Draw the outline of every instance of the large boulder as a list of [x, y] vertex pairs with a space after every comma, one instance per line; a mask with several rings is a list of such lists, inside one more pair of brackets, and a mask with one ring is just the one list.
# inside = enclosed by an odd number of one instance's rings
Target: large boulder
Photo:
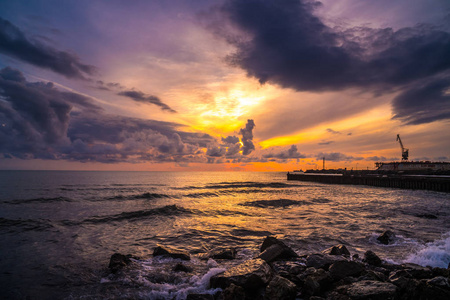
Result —
[[428, 267], [424, 267], [413, 263], [406, 263], [401, 265], [411, 276], [417, 279], [428, 279], [432, 277], [433, 275], [432, 269]]
[[364, 253], [364, 257], [363, 261], [369, 264], [370, 265], [377, 266], [381, 266], [382, 262], [381, 260], [373, 251], [369, 250]]
[[395, 241], [396, 235], [391, 230], [387, 230], [381, 234], [377, 239], [380, 243], [387, 245], [392, 243]]
[[265, 292], [264, 300], [291, 300], [295, 299], [296, 293], [296, 285], [287, 279], [277, 275], [273, 277], [273, 278], [267, 286]]
[[306, 257], [306, 266], [308, 267], [321, 268], [327, 270], [330, 266], [331, 265], [337, 261], [342, 261], [346, 260], [344, 257], [324, 254], [312, 254]]
[[111, 256], [108, 268], [110, 269], [112, 273], [116, 273], [124, 267], [131, 263], [130, 256], [127, 256], [119, 253], [115, 253]]
[[162, 246], [158, 245], [158, 246], [154, 248], [153, 255], [154, 257], [159, 256], [165, 256], [177, 259], [188, 260], [190, 260], [190, 256], [189, 253], [177, 249], [169, 248], [171, 247]]
[[282, 241], [273, 236], [267, 236], [263, 242], [260, 249], [261, 253], [260, 258], [266, 261], [272, 261], [282, 259], [289, 259], [298, 257], [297, 253], [288, 246]]
[[355, 277], [359, 276], [364, 270], [364, 268], [360, 263], [353, 261], [348, 261], [342, 260], [344, 261], [337, 261], [330, 266], [329, 271], [332, 277], [337, 280], [342, 279], [348, 276]]
[[333, 246], [321, 252], [324, 254], [333, 255], [339, 255], [350, 256], [350, 252], [349, 251], [345, 246], [346, 245], [338, 244], [340, 245]]
[[220, 288], [224, 289], [228, 287], [232, 283], [243, 288], [252, 290], [265, 287], [269, 282], [272, 277], [273, 272], [270, 266], [262, 259], [257, 258], [255, 259], [249, 260], [235, 267], [231, 268], [223, 273], [213, 276], [210, 280], [210, 284], [212, 288]]
[[351, 299], [360, 300], [358, 299], [385, 300], [390, 300], [395, 298], [396, 294], [397, 288], [394, 284], [384, 282], [365, 280], [363, 281], [356, 282], [350, 285], [347, 289], [347, 294]]
[[304, 278], [303, 287], [303, 294], [312, 296], [313, 295], [318, 295], [322, 293], [330, 288], [333, 282], [330, 272], [320, 269], [308, 268], [304, 275], [309, 274]]

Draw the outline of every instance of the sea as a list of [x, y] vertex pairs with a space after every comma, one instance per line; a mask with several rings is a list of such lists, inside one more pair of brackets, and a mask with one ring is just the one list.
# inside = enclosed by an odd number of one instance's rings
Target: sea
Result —
[[[365, 251], [372, 250], [383, 259], [392, 263], [412, 262], [420, 265], [447, 268], [450, 262], [450, 194], [441, 192], [344, 185], [333, 185], [287, 180], [285, 172], [107, 172], [85, 171], [0, 171], [0, 299], [185, 299], [189, 293], [215, 293], [209, 286], [210, 277], [258, 255], [260, 246], [266, 236], [273, 235], [283, 240], [300, 255], [320, 252], [334, 245], [343, 244], [354, 254], [363, 255]], [[158, 245], [168, 246], [189, 252], [192, 259], [184, 264], [192, 268], [191, 272], [174, 272], [173, 267], [180, 261], [170, 258], [152, 257], [153, 249]], [[132, 254], [132, 263], [127, 272], [112, 274], [108, 268], [110, 256], [116, 253]], [[212, 250], [232, 247], [237, 248], [237, 258], [233, 260], [204, 260], [204, 254]], [[380, 244], [376, 238], [387, 229], [396, 233], [395, 243], [388, 245]]]

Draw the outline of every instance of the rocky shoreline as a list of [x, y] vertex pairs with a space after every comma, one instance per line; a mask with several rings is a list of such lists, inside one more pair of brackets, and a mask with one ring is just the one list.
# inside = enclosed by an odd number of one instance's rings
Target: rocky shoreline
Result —
[[[419, 265], [409, 263], [397, 265], [383, 261], [371, 250], [366, 251], [363, 257], [352, 255], [344, 245], [337, 245], [318, 253], [313, 253], [300, 256], [281, 240], [269, 235], [264, 240], [261, 246], [259, 255], [210, 278], [208, 288], [215, 292], [204, 294], [192, 293], [187, 295], [187, 300], [251, 300], [255, 299], [274, 300], [306, 299], [315, 300], [328, 299], [332, 300], [367, 299], [377, 300], [402, 299], [450, 299], [449, 268], [424, 267]], [[173, 258], [178, 261], [171, 271], [191, 273], [194, 269], [182, 262], [191, 260], [189, 253], [158, 245], [154, 250], [153, 257], [164, 256]], [[132, 256], [116, 253], [111, 256], [109, 267], [111, 273], [118, 274], [127, 270], [132, 263]], [[202, 259], [227, 260], [236, 258], [236, 249], [229, 248], [212, 251], [196, 257]], [[378, 238], [380, 243], [389, 243], [396, 236], [391, 232], [386, 232]]]

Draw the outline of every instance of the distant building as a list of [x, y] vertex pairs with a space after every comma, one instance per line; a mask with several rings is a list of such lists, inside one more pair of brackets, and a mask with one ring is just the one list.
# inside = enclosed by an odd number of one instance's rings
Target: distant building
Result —
[[409, 162], [387, 162], [389, 163], [379, 162], [375, 163], [378, 171], [383, 171], [450, 171], [450, 162], [442, 162], [420, 161], [417, 162], [411, 161]]

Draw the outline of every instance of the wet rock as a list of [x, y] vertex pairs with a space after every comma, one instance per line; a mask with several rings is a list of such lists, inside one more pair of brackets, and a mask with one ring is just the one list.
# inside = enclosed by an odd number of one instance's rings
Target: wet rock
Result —
[[181, 263], [178, 263], [174, 266], [173, 271], [178, 272], [182, 272], [189, 273], [193, 271], [193, 268], [187, 266]]
[[291, 252], [282, 246], [278, 244], [274, 244], [265, 249], [258, 257], [262, 259], [267, 262], [272, 262], [278, 260], [284, 259], [288, 259], [292, 257]]
[[363, 261], [371, 265], [376, 266], [381, 266], [382, 262], [381, 260], [373, 251], [369, 250], [364, 253], [364, 257]]
[[211, 252], [210, 251], [209, 258], [216, 259], [235, 259], [236, 257], [237, 252], [235, 248], [229, 248], [225, 249], [218, 249]]
[[428, 279], [432, 277], [432, 271], [430, 268], [411, 263], [406, 263], [401, 265], [411, 276], [417, 279]]
[[341, 256], [334, 256], [323, 254], [310, 254], [306, 259], [306, 266], [308, 267], [321, 268], [327, 270], [328, 270], [329, 266], [335, 262], [338, 261], [342, 261], [346, 259]]
[[362, 281], [356, 282], [350, 285], [347, 289], [347, 295], [352, 299], [362, 299], [381, 300], [385, 300], [394, 299], [396, 294], [397, 288], [396, 286], [390, 283], [381, 282], [375, 281], [366, 280]]
[[345, 245], [340, 244], [335, 246], [334, 246], [322, 251], [323, 254], [334, 255], [339, 255], [350, 256], [350, 252], [349, 251], [345, 246]]
[[159, 256], [165, 256], [177, 259], [188, 260], [190, 260], [190, 256], [189, 253], [179, 250], [168, 247], [162, 246], [156, 246], [154, 250], [153, 255], [154, 257]]
[[279, 276], [274, 276], [272, 280], [269, 283], [266, 288], [264, 299], [267, 300], [286, 300], [295, 299], [297, 286], [289, 280]]
[[436, 277], [429, 280], [427, 280], [427, 284], [433, 286], [437, 286], [443, 288], [450, 288], [450, 286], [447, 278], [446, 278], [442, 276], [438, 276], [440, 277]]
[[345, 261], [338, 261], [332, 264], [329, 269], [330, 273], [332, 277], [338, 280], [343, 278], [349, 276], [355, 277], [360, 275], [364, 270], [364, 268], [360, 263], [353, 261], [347, 261], [343, 260]]
[[433, 270], [432, 271], [433, 277], [443, 276], [444, 277], [449, 277], [450, 275], [449, 270], [447, 269], [436, 267], [431, 269]]
[[[426, 300], [446, 300], [450, 299], [450, 290], [446, 285], [445, 287], [445, 282], [440, 279], [435, 280], [430, 280], [421, 280], [416, 290], [416, 294], [420, 296], [415, 298]], [[444, 283], [444, 286], [439, 285]]]
[[[261, 253], [261, 255], [267, 259], [271, 258], [275, 258], [272, 260], [279, 259], [285, 259], [296, 258], [299, 256], [293, 250], [282, 241], [273, 236], [267, 236], [263, 242], [260, 249]], [[263, 254], [265, 253], [267, 249], [269, 253]]]
[[367, 280], [371, 280], [380, 281], [384, 282], [387, 281], [387, 276], [384, 274], [383, 273], [371, 270], [366, 270], [364, 274], [360, 277], [359, 276], [358, 281]]
[[225, 289], [222, 293], [222, 300], [240, 300], [245, 299], [246, 296], [243, 288], [232, 283], [230, 286]]
[[303, 293], [306, 295], [319, 295], [323, 292], [327, 290], [331, 287], [333, 281], [330, 272], [326, 271], [322, 269], [314, 269], [312, 268], [308, 270], [309, 275], [305, 278], [303, 286]]
[[112, 273], [116, 273], [121, 269], [131, 263], [130, 256], [123, 255], [119, 253], [115, 253], [111, 256], [108, 268], [112, 270], [111, 271]]
[[214, 296], [210, 294], [188, 294], [186, 300], [214, 300]]
[[381, 243], [387, 245], [393, 243], [396, 237], [394, 233], [390, 230], [388, 230], [384, 232], [376, 239]]
[[245, 262], [235, 267], [231, 268], [223, 273], [211, 277], [210, 282], [211, 287], [216, 288], [220, 288], [224, 289], [232, 283], [239, 286], [243, 287], [245, 289], [257, 289], [266, 286], [269, 282], [273, 274], [271, 267], [262, 259], [257, 258]]

